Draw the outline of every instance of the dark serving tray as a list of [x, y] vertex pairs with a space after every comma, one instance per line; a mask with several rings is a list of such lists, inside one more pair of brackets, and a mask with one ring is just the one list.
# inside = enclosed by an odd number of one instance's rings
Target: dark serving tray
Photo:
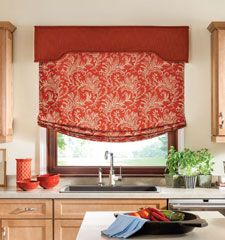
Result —
[[[197, 215], [190, 213], [186, 212], [181, 212], [184, 213], [185, 215], [184, 220], [182, 221], [161, 222], [157, 222], [149, 221], [151, 222], [146, 222], [143, 226], [135, 235], [138, 234], [149, 234], [156, 235], [175, 234], [183, 234], [187, 233], [191, 231], [196, 227], [200, 228], [205, 227], [209, 224], [205, 221], [207, 220], [202, 219]], [[119, 215], [117, 214], [113, 214], [117, 217]], [[180, 212], [182, 211], [173, 211], [176, 212]]]

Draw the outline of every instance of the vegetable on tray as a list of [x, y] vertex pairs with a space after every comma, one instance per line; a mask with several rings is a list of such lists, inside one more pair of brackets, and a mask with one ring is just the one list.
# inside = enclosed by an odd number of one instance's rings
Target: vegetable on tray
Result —
[[141, 208], [139, 211], [130, 213], [128, 215], [142, 218], [152, 220], [150, 221], [158, 222], [162, 221], [163, 222], [177, 221], [181, 221], [184, 220], [184, 214], [180, 212], [174, 212], [170, 210], [159, 210], [155, 208], [149, 207], [147, 208]]
[[181, 212], [176, 212], [169, 210], [163, 210], [161, 211], [164, 215], [165, 216], [170, 220], [173, 221], [183, 221], [185, 216], [185, 214]]

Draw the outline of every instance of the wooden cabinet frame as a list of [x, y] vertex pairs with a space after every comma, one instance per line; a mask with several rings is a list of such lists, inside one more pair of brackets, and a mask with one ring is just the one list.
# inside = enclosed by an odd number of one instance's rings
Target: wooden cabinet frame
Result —
[[12, 66], [13, 56], [12, 58], [13, 52], [13, 33], [16, 28], [9, 22], [0, 22], [0, 143], [3, 143], [7, 142], [12, 141], [13, 135], [13, 99], [12, 88], [13, 90], [12, 83]]
[[211, 138], [213, 142], [225, 142], [225, 22], [212, 22], [208, 27], [208, 29], [211, 33]]

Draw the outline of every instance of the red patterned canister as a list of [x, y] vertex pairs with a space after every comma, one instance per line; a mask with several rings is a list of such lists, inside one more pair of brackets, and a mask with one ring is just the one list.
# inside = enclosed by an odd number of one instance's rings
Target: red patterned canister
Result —
[[16, 159], [17, 162], [16, 167], [16, 181], [27, 179], [31, 179], [31, 160], [33, 159], [27, 158], [25, 159]]

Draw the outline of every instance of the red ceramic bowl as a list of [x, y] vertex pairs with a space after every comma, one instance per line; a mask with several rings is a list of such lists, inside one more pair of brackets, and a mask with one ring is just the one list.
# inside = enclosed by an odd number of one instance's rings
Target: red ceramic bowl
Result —
[[39, 175], [37, 178], [37, 180], [41, 183], [39, 183], [41, 187], [43, 187], [45, 189], [49, 189], [54, 187], [58, 184], [60, 179], [60, 175], [58, 174], [45, 174], [43, 175]]
[[23, 191], [27, 191], [32, 190], [37, 188], [39, 184], [39, 181], [35, 181], [28, 179], [24, 180], [17, 181], [17, 186], [23, 190]]

